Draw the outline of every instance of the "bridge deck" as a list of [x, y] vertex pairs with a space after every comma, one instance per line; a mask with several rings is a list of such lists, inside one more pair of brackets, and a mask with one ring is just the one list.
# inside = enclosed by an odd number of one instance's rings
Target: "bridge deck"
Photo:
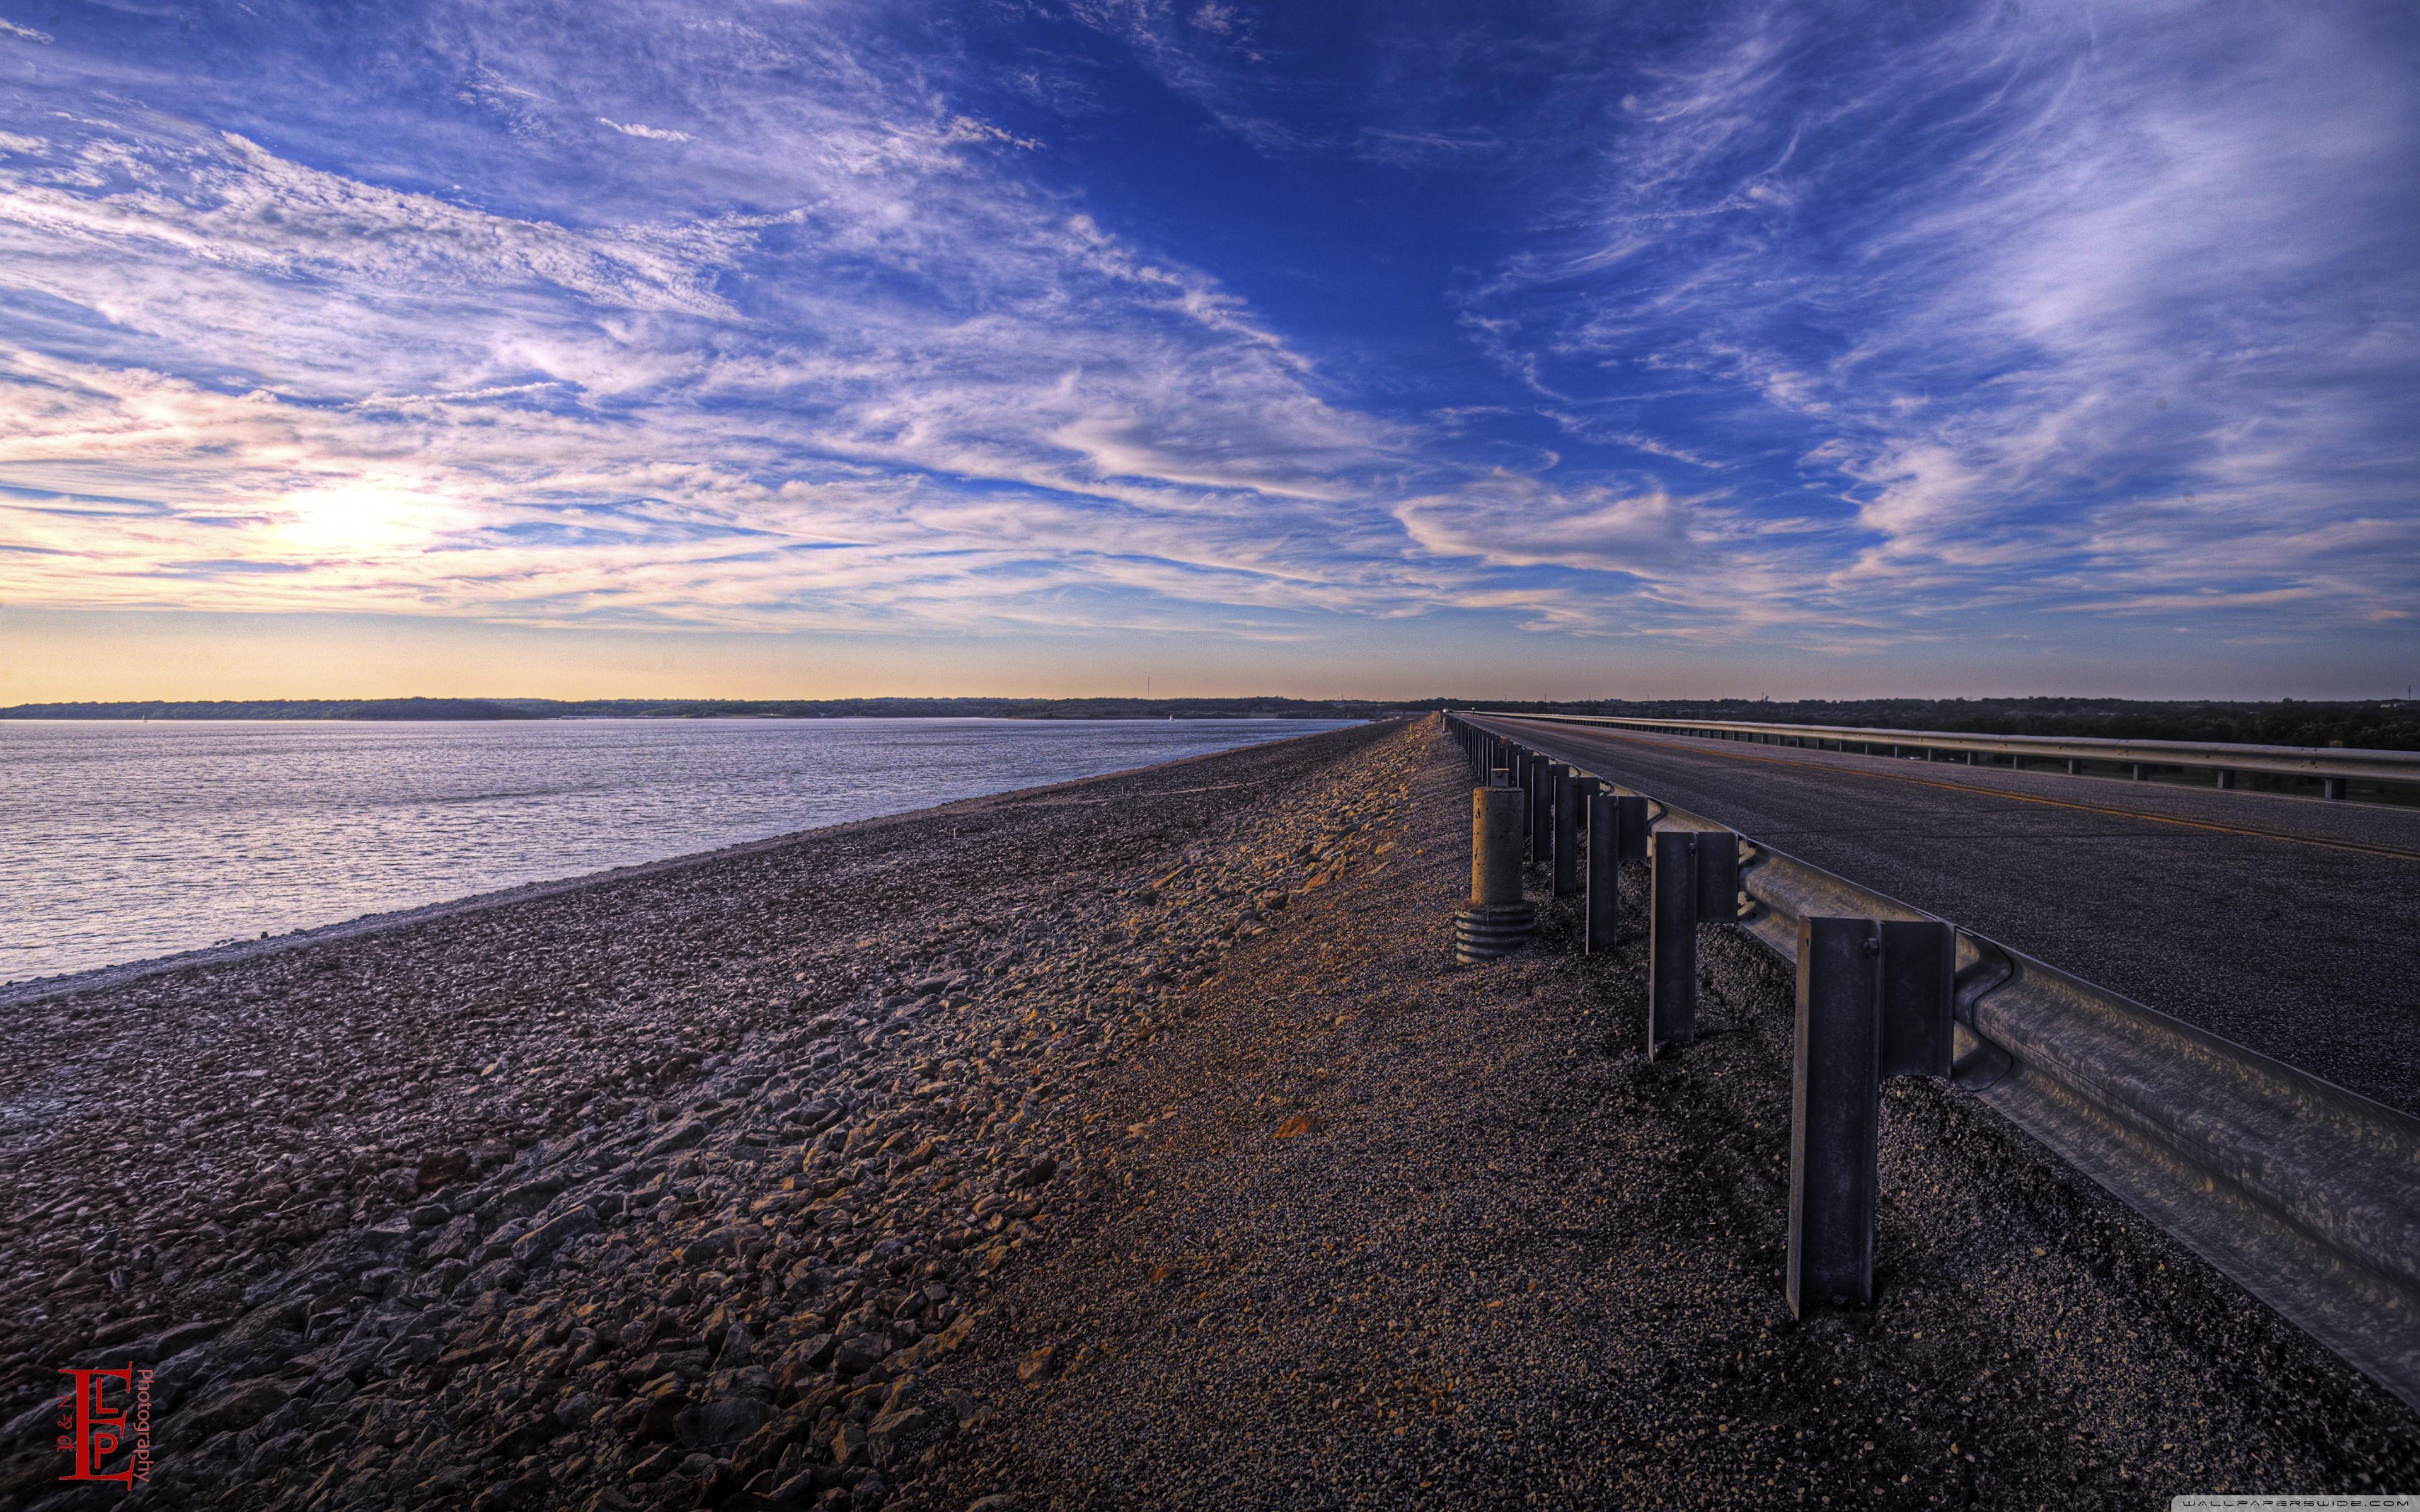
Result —
[[1608, 731], [1543, 720], [1477, 719], [1551, 755], [1669, 802], [2390, 1105], [2420, 1113], [2420, 810], [1891, 759], [1878, 756]]

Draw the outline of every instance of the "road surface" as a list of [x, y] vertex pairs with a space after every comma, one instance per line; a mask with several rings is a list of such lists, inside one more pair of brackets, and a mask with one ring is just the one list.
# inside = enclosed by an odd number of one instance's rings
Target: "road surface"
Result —
[[2420, 810], [1671, 736], [1515, 718], [1476, 720], [1550, 755], [1731, 827], [1760, 841], [2406, 1112], [2420, 1113]]

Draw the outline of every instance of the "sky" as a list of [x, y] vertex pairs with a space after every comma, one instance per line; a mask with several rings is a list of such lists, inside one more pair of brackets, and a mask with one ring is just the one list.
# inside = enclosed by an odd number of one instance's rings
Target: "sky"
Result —
[[2420, 7], [2385, 3], [1704, 0], [1501, 5], [1201, 0], [745, 0], [481, 4], [0, 0], [0, 700], [405, 695], [1301, 694], [1378, 696], [2401, 695], [2420, 656]]

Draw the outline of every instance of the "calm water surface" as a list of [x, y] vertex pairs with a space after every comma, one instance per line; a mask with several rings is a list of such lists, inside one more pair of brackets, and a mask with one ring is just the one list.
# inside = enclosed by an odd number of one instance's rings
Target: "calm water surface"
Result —
[[22, 980], [328, 923], [1010, 789], [1059, 781], [1337, 727], [1312, 720], [1015, 721], [977, 719], [691, 720], [600, 719], [458, 723], [0, 721], [0, 981]]

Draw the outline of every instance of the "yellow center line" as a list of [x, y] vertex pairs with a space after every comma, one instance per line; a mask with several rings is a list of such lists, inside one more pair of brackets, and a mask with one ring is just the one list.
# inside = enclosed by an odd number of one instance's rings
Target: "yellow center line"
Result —
[[[2420, 852], [2356, 841], [2325, 839], [2161, 815], [1900, 774], [1779, 757], [1753, 755], [1726, 748], [1734, 743], [1704, 740], [1705, 753], [1765, 764], [1788, 765], [1800, 770], [1814, 768], [1859, 777], [2008, 799], [2014, 801], [2249, 838], [2258, 838], [2420, 862]], [[1687, 739], [1692, 737], [1652, 736], [1592, 730], [1585, 732], [1602, 738], [1648, 741]], [[1679, 748], [1696, 753], [1697, 745]], [[1553, 733], [1570, 733], [1568, 726]], [[1659, 744], [1656, 748], [1676, 748]]]

